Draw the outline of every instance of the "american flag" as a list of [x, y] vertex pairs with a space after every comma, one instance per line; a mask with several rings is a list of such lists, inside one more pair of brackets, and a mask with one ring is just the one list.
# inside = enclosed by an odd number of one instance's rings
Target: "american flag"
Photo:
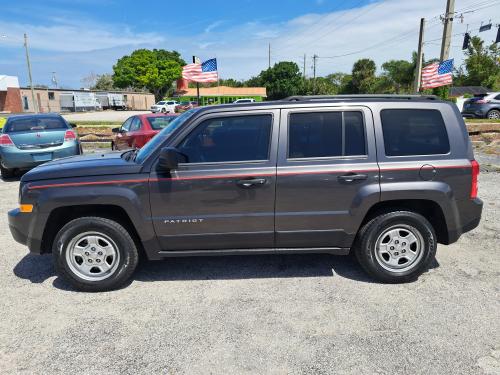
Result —
[[452, 82], [453, 59], [443, 61], [442, 63], [435, 62], [427, 66], [422, 69], [422, 89], [428, 89], [451, 84]]
[[185, 79], [190, 81], [203, 83], [214, 82], [218, 81], [217, 60], [214, 58], [204, 62], [201, 64], [197, 63], [189, 64], [183, 67], [182, 76]]

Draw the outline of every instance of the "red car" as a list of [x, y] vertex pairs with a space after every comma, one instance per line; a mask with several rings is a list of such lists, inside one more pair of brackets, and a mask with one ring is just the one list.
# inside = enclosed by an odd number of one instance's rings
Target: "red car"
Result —
[[130, 117], [123, 123], [121, 127], [112, 129], [113, 133], [115, 133], [112, 143], [112, 150], [123, 150], [133, 148], [141, 148], [152, 138], [165, 127], [174, 119], [177, 117], [177, 114], [144, 114]]

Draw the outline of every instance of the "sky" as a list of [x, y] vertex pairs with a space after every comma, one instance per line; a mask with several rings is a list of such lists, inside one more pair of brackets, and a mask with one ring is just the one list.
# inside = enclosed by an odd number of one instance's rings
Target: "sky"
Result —
[[[361, 58], [372, 58], [379, 68], [383, 62], [393, 59], [410, 59], [412, 52], [417, 48], [420, 17], [426, 18], [424, 55], [427, 59], [439, 57], [441, 35], [443, 27], [438, 16], [444, 13], [446, 0], [237, 0], [188, 1], [86, 0], [26, 0], [22, 1], [0, 0], [0, 74], [17, 75], [22, 86], [28, 83], [25, 53], [23, 46], [23, 34], [27, 32], [29, 44], [34, 83], [51, 85], [52, 72], [56, 72], [59, 87], [78, 88], [83, 86], [82, 79], [92, 73], [96, 74], [111, 73], [113, 64], [121, 57], [139, 48], [160, 48], [178, 51], [188, 63], [194, 54], [204, 60], [216, 57], [219, 65], [219, 75], [223, 78], [248, 79], [268, 67], [268, 49], [271, 44], [271, 64], [281, 61], [294, 61], [302, 68], [305, 53], [306, 57], [306, 76], [312, 76], [312, 55], [318, 55], [316, 73], [320, 76], [335, 72], [350, 72], [355, 61]], [[479, 34], [478, 29], [482, 23], [500, 24], [500, 0], [455, 0], [455, 10], [463, 13], [464, 20], [454, 19], [451, 55], [459, 66], [463, 61], [462, 44], [463, 34], [468, 28], [473, 35], [479, 35], [489, 43], [495, 39], [497, 28]]]

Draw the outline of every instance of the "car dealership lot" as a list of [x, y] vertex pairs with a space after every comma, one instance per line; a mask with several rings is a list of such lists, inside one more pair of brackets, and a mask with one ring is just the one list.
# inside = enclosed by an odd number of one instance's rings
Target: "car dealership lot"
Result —
[[150, 373], [281, 373], [395, 374], [492, 374], [500, 372], [499, 274], [500, 220], [498, 198], [499, 173], [481, 173], [479, 194], [485, 201], [483, 219], [478, 229], [463, 236], [458, 243], [448, 246], [439, 245], [435, 266], [415, 283], [400, 285], [373, 284], [352, 258], [323, 255], [293, 255], [170, 259], [166, 261], [143, 263], [129, 286], [119, 291], [96, 294], [77, 293], [55, 275], [50, 256], [29, 256], [25, 247], [14, 242], [7, 228], [6, 212], [17, 204], [18, 181], [0, 181], [0, 241], [1, 245], [0, 260], [0, 373], [97, 373], [101, 374]]

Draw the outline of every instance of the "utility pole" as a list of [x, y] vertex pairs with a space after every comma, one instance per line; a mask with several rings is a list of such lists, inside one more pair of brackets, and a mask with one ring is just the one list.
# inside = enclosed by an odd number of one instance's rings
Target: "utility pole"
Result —
[[271, 66], [271, 43], [269, 43], [268, 46], [268, 67], [270, 70]]
[[316, 91], [316, 62], [318, 58], [318, 57], [315, 53], [313, 56], [313, 95], [315, 95]]
[[422, 65], [423, 53], [424, 29], [425, 27], [425, 18], [421, 18], [420, 23], [420, 27], [418, 47], [416, 66], [415, 79], [414, 86], [414, 90], [417, 94], [420, 90], [421, 76]]
[[306, 54], [304, 54], [303, 61], [303, 79], [305, 82], [306, 76]]
[[33, 85], [32, 78], [31, 66], [29, 57], [28, 44], [28, 38], [26, 32], [24, 35], [24, 47], [25, 47], [27, 63], [28, 71], [29, 82], [31, 91], [32, 100], [35, 113], [38, 113], [38, 106], [35, 100], [35, 97]]
[[57, 90], [58, 87], [58, 84], [56, 74], [56, 72], [52, 72], [52, 78], [51, 80]]
[[450, 45], [451, 41], [452, 25], [454, 14], [454, 8], [455, 0], [447, 0], [446, 11], [444, 18], [444, 24], [442, 40], [441, 47], [440, 60], [441, 62], [448, 59], [449, 55]]

